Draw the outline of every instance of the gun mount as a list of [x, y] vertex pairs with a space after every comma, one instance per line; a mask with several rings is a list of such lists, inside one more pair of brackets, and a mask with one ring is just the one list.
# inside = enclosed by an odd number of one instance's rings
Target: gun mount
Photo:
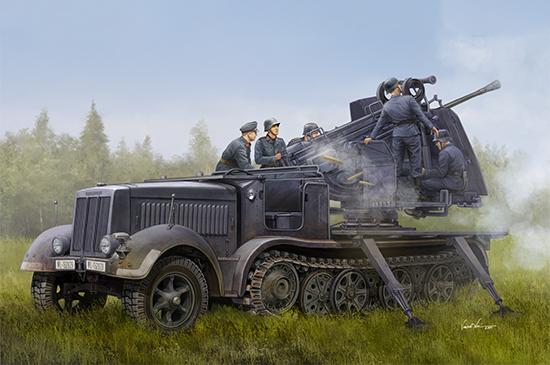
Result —
[[[376, 96], [350, 102], [351, 121], [345, 124], [326, 131], [320, 136], [310, 141], [304, 141], [288, 147], [285, 163], [290, 166], [317, 164], [330, 187], [330, 196], [332, 200], [340, 201], [345, 212], [362, 212], [358, 215], [351, 214], [361, 221], [395, 220], [397, 210], [408, 208], [421, 208], [425, 215], [439, 216], [446, 215], [449, 206], [453, 204], [462, 207], [480, 207], [482, 195], [488, 195], [479, 164], [459, 117], [451, 108], [480, 95], [500, 88], [500, 81], [495, 81], [478, 90], [445, 104], [435, 97], [430, 102], [426, 96], [425, 84], [436, 84], [436, 76], [430, 76], [423, 79], [409, 78], [400, 81], [404, 94], [412, 95], [421, 106], [428, 117], [433, 119], [437, 128], [448, 130], [456, 146], [463, 152], [466, 162], [467, 180], [463, 191], [442, 191], [440, 195], [430, 200], [419, 201], [413, 183], [396, 172], [395, 164], [389, 147], [393, 126], [385, 126], [377, 140], [366, 145], [361, 141], [374, 129], [384, 103], [388, 100], [381, 83], [378, 87]], [[422, 158], [424, 167], [428, 168], [437, 163], [438, 151], [432, 143], [429, 133], [421, 125], [422, 141]], [[439, 107], [431, 109], [430, 104], [435, 100], [439, 101]]]

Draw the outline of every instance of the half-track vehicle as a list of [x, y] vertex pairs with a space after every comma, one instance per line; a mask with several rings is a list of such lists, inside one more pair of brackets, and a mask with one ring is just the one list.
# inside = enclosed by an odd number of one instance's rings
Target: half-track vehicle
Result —
[[[286, 167], [242, 171], [237, 169], [205, 176], [148, 180], [141, 183], [103, 184], [76, 192], [72, 224], [49, 228], [35, 239], [22, 262], [21, 269], [33, 272], [31, 290], [35, 305], [41, 309], [53, 308], [72, 312], [105, 305], [108, 294], [120, 298], [125, 312], [139, 322], [146, 322], [166, 331], [187, 329], [217, 300], [229, 301], [260, 314], [278, 314], [297, 306], [307, 315], [361, 311], [379, 306], [402, 309], [410, 327], [422, 326], [423, 322], [414, 315], [410, 303], [417, 299], [439, 302], [449, 301], [458, 286], [476, 279], [486, 288], [503, 314], [509, 311], [496, 291], [488, 270], [487, 252], [492, 239], [504, 236], [504, 232], [466, 232], [422, 231], [398, 225], [397, 210], [417, 207], [425, 215], [444, 215], [451, 204], [475, 207], [486, 192], [478, 163], [457, 115], [444, 105], [431, 111], [425, 97], [423, 80], [407, 79], [404, 86], [410, 86], [428, 112], [439, 116], [438, 127], [447, 127], [469, 160], [467, 171], [470, 177], [464, 191], [443, 191], [433, 202], [400, 197], [400, 178], [385, 139], [366, 145], [359, 143], [373, 126], [385, 96], [362, 99], [351, 104], [352, 122], [322, 134], [317, 140], [290, 148], [285, 158]], [[423, 149], [425, 166], [435, 162], [437, 152], [429, 149], [427, 141]]]

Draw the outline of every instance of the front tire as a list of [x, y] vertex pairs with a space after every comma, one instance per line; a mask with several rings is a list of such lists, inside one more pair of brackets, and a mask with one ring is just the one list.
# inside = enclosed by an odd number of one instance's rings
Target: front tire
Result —
[[125, 312], [136, 321], [150, 324], [162, 330], [168, 332], [187, 329], [193, 326], [198, 317], [208, 310], [208, 285], [203, 273], [197, 265], [189, 259], [180, 257], [168, 257], [158, 261], [145, 279], [137, 281], [125, 281], [122, 300]]
[[36, 308], [42, 310], [54, 309], [60, 312], [65, 311], [71, 313], [103, 307], [106, 303], [107, 295], [102, 293], [94, 293], [87, 291], [74, 291], [67, 293], [63, 292], [64, 283], [68, 281], [61, 276], [48, 272], [42, 273], [36, 271], [33, 275], [31, 285], [31, 294]]

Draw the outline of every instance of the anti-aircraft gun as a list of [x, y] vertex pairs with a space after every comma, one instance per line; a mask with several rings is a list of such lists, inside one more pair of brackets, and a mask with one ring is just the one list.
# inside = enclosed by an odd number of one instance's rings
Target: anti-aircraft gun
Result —
[[[488, 194], [477, 159], [459, 118], [452, 108], [475, 97], [500, 88], [500, 81], [495, 81], [478, 90], [445, 104], [436, 95], [429, 101], [426, 95], [425, 84], [436, 84], [436, 76], [430, 76], [423, 79], [411, 78], [400, 81], [404, 95], [412, 95], [437, 128], [448, 130], [456, 146], [462, 150], [466, 161], [465, 182], [463, 190], [455, 191], [442, 190], [438, 196], [419, 200], [413, 183], [408, 177], [409, 173], [396, 171], [395, 164], [389, 147], [393, 126], [383, 128], [377, 140], [366, 145], [361, 142], [374, 128], [384, 104], [388, 99], [381, 82], [375, 96], [350, 102], [351, 121], [343, 125], [328, 131], [323, 131], [319, 137], [309, 141], [303, 141], [288, 148], [285, 162], [291, 166], [314, 164], [318, 165], [330, 187], [331, 200], [341, 201], [341, 209], [347, 223], [356, 222], [360, 224], [377, 223], [396, 223], [397, 209], [414, 208], [424, 216], [446, 216], [448, 209], [453, 204], [462, 207], [479, 207], [481, 203], [481, 196]], [[437, 163], [438, 151], [431, 141], [430, 131], [419, 125], [421, 132], [423, 168], [429, 169]], [[435, 108], [431, 106], [434, 102], [438, 103]], [[406, 161], [403, 166], [409, 166]]]
[[[137, 322], [147, 322], [166, 332], [190, 328], [201, 314], [207, 311], [211, 300], [231, 301], [256, 313], [279, 314], [297, 306], [306, 314], [341, 313], [382, 307], [403, 309], [409, 327], [423, 327], [423, 322], [415, 316], [410, 303], [417, 299], [443, 303], [451, 299], [457, 287], [477, 279], [499, 307], [497, 314], [504, 315], [511, 312], [497, 292], [488, 271], [487, 251], [493, 239], [503, 237], [506, 232], [452, 231], [423, 231], [397, 225], [396, 210], [408, 207], [422, 208], [429, 214], [445, 214], [448, 205], [476, 206], [486, 191], [478, 164], [458, 117], [449, 108], [470, 98], [499, 87], [497, 83], [434, 109], [425, 97], [424, 83], [435, 83], [435, 77], [423, 80], [409, 79], [403, 81], [405, 92], [413, 94], [430, 116], [439, 116], [437, 127], [448, 129], [468, 161], [469, 180], [464, 191], [442, 193], [443, 198], [422, 202], [404, 195], [404, 178], [397, 176], [393, 159], [388, 147], [389, 130], [383, 131], [381, 140], [364, 145], [360, 140], [373, 129], [386, 94], [351, 102], [352, 121], [325, 133], [311, 142], [290, 147], [287, 167], [245, 170], [235, 169], [204, 176], [154, 179], [136, 183], [100, 184], [76, 192], [72, 223], [47, 229], [33, 241], [21, 265], [21, 270], [33, 272], [30, 291], [37, 309], [56, 309], [72, 313], [104, 306], [108, 295], [120, 297], [123, 310]], [[340, 200], [344, 223], [332, 224], [330, 200]], [[423, 130], [424, 165], [429, 166], [436, 157]]]

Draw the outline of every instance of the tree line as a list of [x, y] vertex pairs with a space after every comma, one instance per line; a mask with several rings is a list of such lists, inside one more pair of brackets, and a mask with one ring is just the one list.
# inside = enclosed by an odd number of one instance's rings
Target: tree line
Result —
[[131, 182], [142, 181], [147, 178], [191, 176], [201, 172], [209, 173], [214, 169], [218, 154], [209, 137], [206, 123], [200, 120], [191, 128], [189, 153], [167, 159], [153, 151], [150, 137], [146, 136], [143, 141], [137, 143], [130, 148], [124, 140], [120, 141], [114, 151], [110, 150], [102, 119], [93, 102], [84, 123], [84, 127], [78, 138], [65, 134], [57, 134], [52, 130], [47, 110], [42, 111], [37, 117], [32, 129], [22, 129], [13, 133], [8, 132], [0, 141], [0, 236], [33, 236], [55, 224], [63, 224], [71, 222], [75, 191], [93, 186], [100, 182]]

